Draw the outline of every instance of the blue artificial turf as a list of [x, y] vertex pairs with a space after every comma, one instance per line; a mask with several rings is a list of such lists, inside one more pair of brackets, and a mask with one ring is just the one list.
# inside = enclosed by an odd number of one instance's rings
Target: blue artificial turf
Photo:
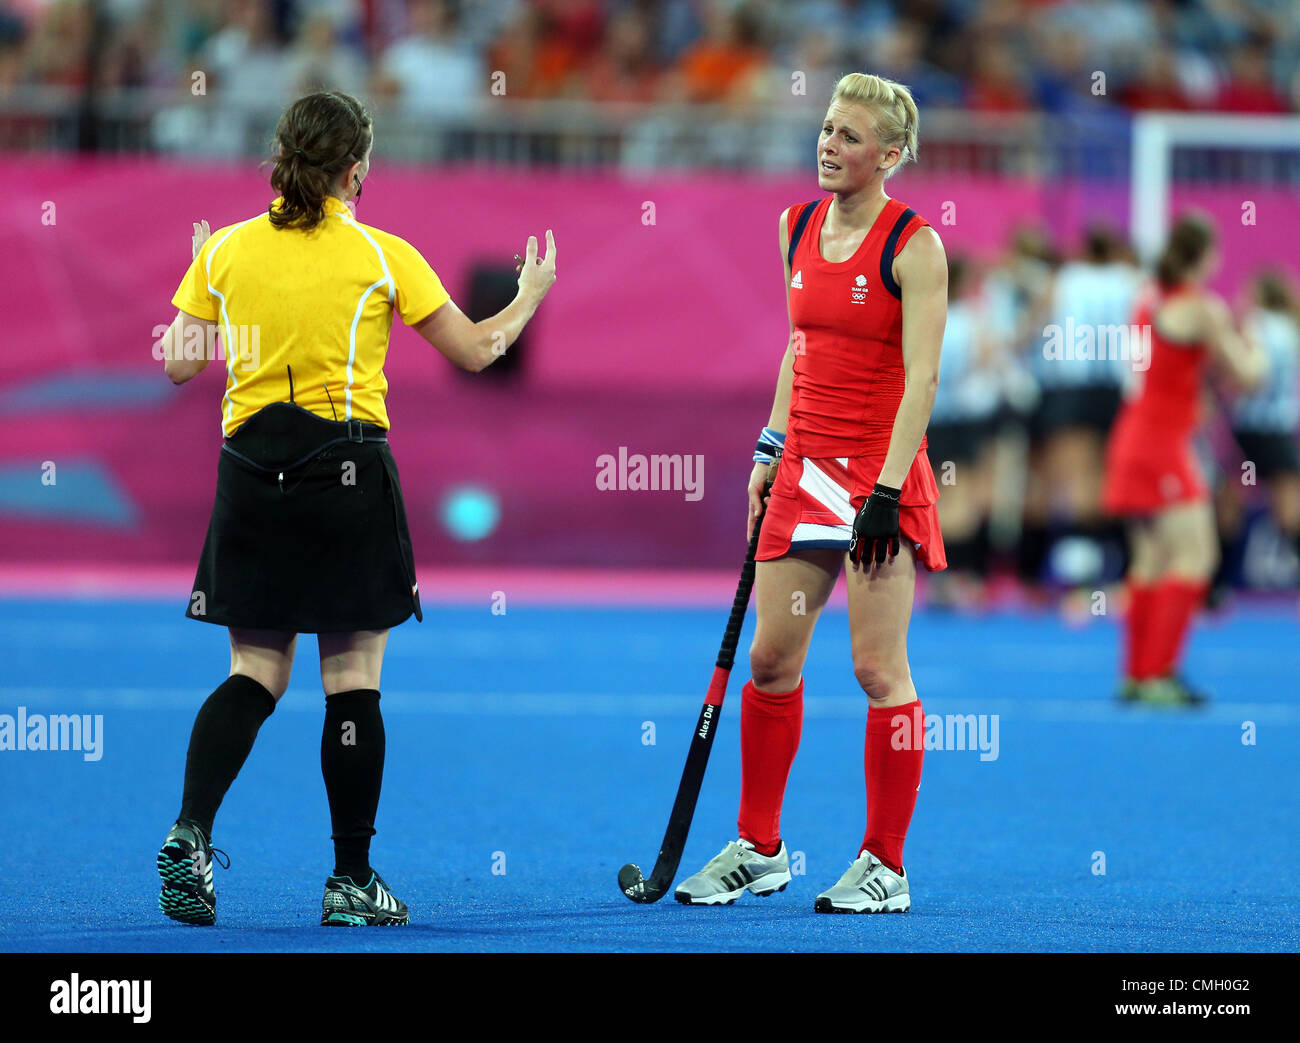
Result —
[[[1051, 615], [917, 613], [911, 628], [913, 674], [928, 714], [998, 714], [997, 759], [969, 750], [931, 750], [906, 851], [914, 904], [909, 916], [814, 915], [811, 902], [853, 859], [863, 832], [862, 734], [866, 707], [849, 664], [847, 617], [832, 611], [821, 620], [806, 672], [806, 720], [783, 814], [783, 832], [801, 870], [785, 893], [719, 908], [633, 905], [618, 892], [615, 873], [626, 860], [652, 866], [726, 615], [719, 611], [511, 607], [508, 612], [436, 606], [391, 634], [383, 681], [388, 767], [371, 861], [412, 908], [412, 926], [383, 930], [319, 928], [319, 897], [333, 858], [318, 754], [322, 705], [314, 637], [301, 638], [294, 681], [217, 816], [214, 842], [233, 858], [229, 871], [217, 870], [218, 926], [204, 929], [172, 924], [157, 909], [154, 857], [179, 805], [186, 744], [196, 709], [229, 669], [225, 631], [185, 620], [179, 603], [0, 600], [0, 645], [6, 650], [0, 712], [103, 714], [102, 759], [66, 752], [0, 751], [0, 877], [7, 882], [0, 951], [1294, 951], [1300, 948], [1300, 651], [1294, 615], [1244, 609], [1197, 627], [1187, 672], [1216, 695], [1199, 713], [1128, 709], [1113, 702], [1118, 631], [1106, 620], [1073, 630]], [[691, 873], [734, 836], [739, 781], [738, 718], [748, 627], [679, 878]], [[1242, 743], [1244, 722], [1254, 722], [1255, 743]]]

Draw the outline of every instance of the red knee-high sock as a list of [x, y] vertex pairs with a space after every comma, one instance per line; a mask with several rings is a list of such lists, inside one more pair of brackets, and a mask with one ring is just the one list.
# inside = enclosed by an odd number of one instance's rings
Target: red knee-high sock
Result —
[[773, 693], [759, 691], [750, 679], [742, 690], [741, 727], [742, 780], [738, 825], [739, 836], [752, 843], [763, 853], [774, 854], [780, 845], [780, 814], [788, 776], [800, 741], [803, 706], [803, 678], [791, 692]]
[[862, 848], [869, 851], [895, 872], [901, 872], [904, 842], [913, 812], [921, 779], [924, 750], [924, 710], [918, 700], [898, 707], [869, 707], [864, 756], [867, 798], [867, 826]]
[[1181, 658], [1184, 642], [1194, 616], [1204, 600], [1208, 585], [1205, 581], [1174, 577], [1163, 579], [1156, 587], [1157, 606], [1154, 613], [1151, 660], [1153, 676], [1171, 675]]
[[1125, 625], [1127, 643], [1125, 672], [1128, 677], [1137, 680], [1144, 680], [1157, 675], [1152, 662], [1152, 625], [1157, 608], [1156, 587], [1151, 584], [1129, 581], [1129, 605]]

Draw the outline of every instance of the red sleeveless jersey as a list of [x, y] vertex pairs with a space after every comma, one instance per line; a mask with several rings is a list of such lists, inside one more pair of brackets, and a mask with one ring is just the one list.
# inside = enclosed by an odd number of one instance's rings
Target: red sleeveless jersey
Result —
[[1126, 402], [1111, 430], [1107, 451], [1106, 479], [1103, 491], [1103, 506], [1112, 516], [1151, 516], [1179, 503], [1206, 501], [1210, 492], [1193, 446], [1193, 437], [1198, 421], [1201, 388], [1208, 355], [1205, 344], [1169, 341], [1156, 331], [1152, 320], [1159, 307], [1177, 292], [1155, 296], [1139, 305], [1134, 318], [1140, 329], [1150, 330], [1150, 366], [1139, 375], [1141, 382], [1137, 394]]
[[[892, 261], [917, 230], [929, 224], [898, 200], [889, 199], [854, 255], [844, 262], [831, 263], [820, 255], [820, 233], [833, 197], [791, 208], [787, 224], [792, 232], [804, 207], [814, 207], [791, 260], [790, 312], [795, 334], [792, 390], [786, 442], [787, 451], [806, 457], [856, 457], [886, 454], [905, 381], [901, 347], [902, 333], [901, 291], [892, 274]], [[923, 437], [918, 453], [928, 445]]]
[[1163, 440], [1183, 437], [1191, 433], [1198, 424], [1201, 391], [1208, 353], [1203, 343], [1173, 342], [1161, 336], [1152, 319], [1161, 305], [1180, 293], [1176, 290], [1171, 293], [1160, 293], [1140, 304], [1135, 315], [1135, 323], [1140, 330], [1150, 329], [1150, 366], [1141, 375], [1138, 393], [1125, 406], [1125, 425], [1149, 432]]

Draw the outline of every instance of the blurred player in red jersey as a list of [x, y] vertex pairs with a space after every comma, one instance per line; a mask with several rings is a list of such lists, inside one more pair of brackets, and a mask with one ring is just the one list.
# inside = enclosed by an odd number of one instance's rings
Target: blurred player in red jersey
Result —
[[819, 912], [906, 912], [911, 905], [901, 852], [919, 788], [923, 753], [923, 712], [910, 676], [906, 641], [918, 561], [934, 572], [946, 566], [936, 507], [938, 492], [923, 440], [935, 394], [947, 303], [947, 263], [939, 237], [923, 218], [884, 193], [884, 180], [917, 154], [917, 109], [906, 87], [876, 76], [854, 73], [838, 81], [817, 143], [818, 182], [829, 197], [786, 209], [778, 222], [791, 330], [771, 414], [760, 438], [748, 491], [750, 532], [762, 507], [762, 492], [771, 457], [783, 449], [776, 481], [768, 500], [757, 555], [757, 628], [750, 654], [752, 679], [743, 687], [741, 717], [742, 785], [737, 840], [676, 889], [676, 899], [686, 904], [729, 904], [747, 890], [762, 896], [784, 888], [790, 879], [788, 853], [778, 828], [784, 792], [801, 733], [804, 664], [815, 625], [847, 557], [853, 668], [869, 702], [865, 749], [867, 827], [848, 872], [813, 904]]
[[1135, 395], [1125, 403], [1110, 435], [1103, 503], [1108, 512], [1127, 520], [1132, 553], [1128, 576], [1129, 596], [1126, 660], [1120, 695], [1122, 700], [1189, 706], [1205, 701], [1175, 674], [1186, 634], [1214, 573], [1218, 549], [1209, 491], [1192, 447], [1208, 362], [1216, 362], [1237, 385], [1247, 390], [1263, 378], [1265, 357], [1237, 333], [1225, 302], [1205, 286], [1218, 267], [1212, 225], [1194, 214], [1179, 219], [1158, 262], [1155, 294], [1140, 303], [1134, 322], [1142, 330], [1150, 329], [1150, 352]]

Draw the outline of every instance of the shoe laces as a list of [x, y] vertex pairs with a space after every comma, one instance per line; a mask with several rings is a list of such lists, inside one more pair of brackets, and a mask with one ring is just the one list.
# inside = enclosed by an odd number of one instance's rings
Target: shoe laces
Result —
[[858, 867], [859, 863], [863, 863], [858, 870], [861, 875], [861, 881], [873, 875], [878, 865], [884, 865], [869, 852], [864, 850], [854, 861], [850, 863], [850, 869]]
[[738, 840], [731, 842], [716, 856], [706, 865], [705, 870], [735, 863], [743, 857], [747, 849]]
[[213, 847], [208, 841], [200, 845], [199, 852], [205, 860], [214, 862], [226, 871], [230, 868], [231, 861], [229, 856], [224, 850]]
[[190, 830], [199, 839], [200, 847], [204, 854], [205, 858], [209, 856], [218, 856], [212, 859], [225, 870], [229, 870], [231, 862], [230, 857], [224, 850], [214, 847], [206, 833], [198, 824], [192, 821], [181, 819], [177, 824]]

